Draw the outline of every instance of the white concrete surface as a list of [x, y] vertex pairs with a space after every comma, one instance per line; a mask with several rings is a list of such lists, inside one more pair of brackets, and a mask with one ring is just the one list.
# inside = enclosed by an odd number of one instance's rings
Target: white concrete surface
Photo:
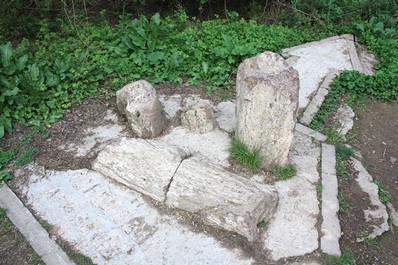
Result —
[[155, 209], [143, 200], [141, 195], [123, 186], [114, 183], [96, 172], [85, 169], [80, 170], [60, 171], [47, 171], [46, 176], [40, 175], [33, 175], [28, 186], [22, 190], [31, 207], [45, 220], [57, 229], [58, 236], [67, 241], [97, 264], [225, 264], [252, 264], [252, 259], [243, 257], [241, 251], [234, 249], [227, 249], [211, 237], [201, 233], [194, 233], [169, 216], [162, 215]]
[[290, 56], [286, 61], [299, 72], [300, 84], [299, 109], [307, 107], [312, 95], [316, 92], [319, 86], [331, 69], [342, 70], [352, 70], [353, 68], [351, 61], [347, 39], [343, 37], [334, 37], [315, 42], [313, 42], [283, 50], [283, 56]]
[[[7, 185], [4, 185], [0, 190], [0, 207], [6, 210], [7, 216], [29, 243], [36, 252], [47, 265], [72, 265], [74, 264], [58, 245], [57, 243], [52, 240], [47, 232], [39, 223], [28, 209], [23, 204]], [[54, 212], [54, 209], [50, 210]]]
[[317, 197], [316, 185], [319, 179], [319, 175], [317, 168], [320, 156], [320, 147], [309, 137], [301, 133], [296, 132], [293, 142], [291, 157], [291, 161], [297, 165], [297, 175], [288, 180], [276, 182], [275, 186], [278, 190], [280, 195], [278, 208], [264, 235], [264, 245], [265, 249], [270, 250], [270, 255], [273, 260], [303, 255], [311, 253], [318, 249], [318, 241], [317, 220], [319, 212], [319, 204]]

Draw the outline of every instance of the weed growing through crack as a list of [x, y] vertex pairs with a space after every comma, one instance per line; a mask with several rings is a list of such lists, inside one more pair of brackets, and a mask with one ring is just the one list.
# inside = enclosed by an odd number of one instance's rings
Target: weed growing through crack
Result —
[[260, 228], [264, 228], [268, 225], [268, 221], [263, 219], [264, 220], [260, 221], [257, 225], [257, 228], [262, 229]]
[[294, 164], [289, 164], [289, 165], [284, 167], [280, 166], [274, 166], [274, 171], [280, 179], [285, 180], [290, 178], [294, 176], [297, 172], [297, 166]]
[[355, 155], [353, 154], [355, 153], [353, 149], [343, 144], [338, 144], [336, 147], [336, 153], [339, 158], [343, 160], [345, 160]]
[[243, 142], [236, 138], [234, 138], [231, 143], [230, 151], [231, 155], [231, 158], [236, 162], [248, 166], [253, 172], [257, 172], [259, 169], [260, 156], [259, 152], [260, 150], [256, 148], [255, 149], [251, 151]]
[[77, 264], [86, 265], [91, 265], [93, 264], [89, 258], [72, 250], [65, 246], [61, 246], [61, 247], [69, 257], [71, 259], [77, 263]]
[[375, 179], [374, 182], [378, 187], [378, 193], [380, 202], [385, 203], [387, 203], [388, 202], [391, 195], [390, 194], [387, 190], [385, 190], [381, 183], [378, 179]]
[[333, 128], [329, 128], [325, 130], [324, 133], [328, 138], [327, 141], [329, 144], [336, 145], [342, 142], [343, 142], [343, 136]]
[[317, 194], [321, 194], [323, 190], [323, 185], [320, 183], [319, 182], [316, 186], [316, 188]]

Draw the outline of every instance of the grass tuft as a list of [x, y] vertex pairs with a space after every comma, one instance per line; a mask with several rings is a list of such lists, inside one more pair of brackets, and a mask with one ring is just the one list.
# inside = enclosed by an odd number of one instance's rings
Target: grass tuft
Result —
[[338, 144], [336, 147], [336, 152], [339, 157], [343, 160], [345, 160], [353, 156], [354, 156], [355, 153], [353, 149], [342, 144]]
[[259, 168], [260, 156], [259, 152], [260, 150], [256, 148], [254, 150], [250, 151], [248, 147], [240, 140], [236, 138], [235, 137], [232, 141], [230, 149], [231, 157], [235, 162], [248, 166], [253, 172], [258, 172]]
[[322, 260], [322, 264], [327, 265], [356, 265], [356, 262], [352, 255], [349, 251], [344, 251], [340, 257], [328, 255], [323, 255]]
[[297, 167], [295, 164], [291, 164], [289, 165], [284, 167], [280, 166], [274, 166], [274, 171], [280, 179], [285, 180], [290, 178], [294, 176], [297, 172]]

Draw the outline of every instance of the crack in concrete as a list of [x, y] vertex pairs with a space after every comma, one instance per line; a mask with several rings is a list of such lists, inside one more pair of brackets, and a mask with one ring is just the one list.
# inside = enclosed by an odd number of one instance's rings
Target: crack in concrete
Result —
[[170, 189], [172, 183], [174, 179], [174, 177], [177, 173], [183, 161], [193, 156], [191, 155], [193, 154], [185, 154], [187, 155], [183, 156], [178, 165], [179, 166], [177, 166], [175, 171], [170, 179], [169, 183], [168, 184], [165, 188], [164, 190], [165, 196], [165, 198], [163, 202], [164, 203], [166, 202], [168, 193]]

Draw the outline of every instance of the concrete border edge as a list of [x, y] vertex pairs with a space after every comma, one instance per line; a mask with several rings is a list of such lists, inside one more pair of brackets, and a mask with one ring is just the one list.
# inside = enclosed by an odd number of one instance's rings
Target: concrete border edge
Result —
[[70, 265], [74, 264], [56, 242], [50, 238], [48, 233], [39, 223], [33, 215], [9, 187], [5, 183], [1, 189], [0, 187], [0, 207], [6, 210], [7, 216], [29, 243], [36, 252], [47, 265]]

